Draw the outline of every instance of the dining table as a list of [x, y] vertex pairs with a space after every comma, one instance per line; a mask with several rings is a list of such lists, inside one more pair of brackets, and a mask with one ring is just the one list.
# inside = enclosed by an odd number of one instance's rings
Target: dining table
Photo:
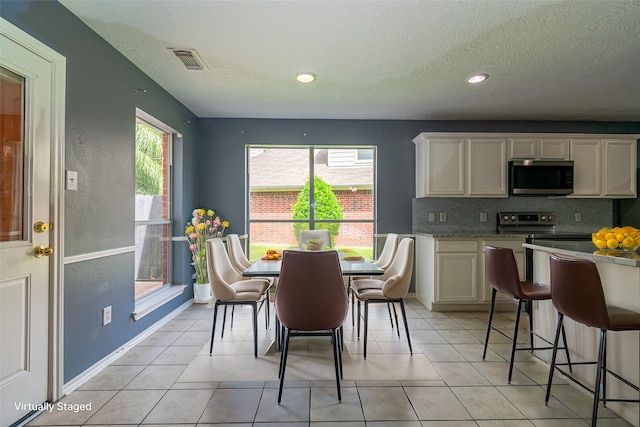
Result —
[[[369, 260], [350, 250], [341, 250], [337, 249], [343, 276], [347, 276], [350, 278], [354, 276], [379, 276], [384, 274], [385, 270], [379, 267]], [[246, 277], [279, 277], [282, 261], [280, 256], [276, 260], [263, 257], [257, 260], [250, 266], [241, 273]], [[280, 350], [280, 330], [278, 318], [276, 314], [276, 336], [267, 349], [265, 354]]]
[[[337, 250], [339, 257], [343, 276], [374, 276], [384, 274], [384, 270], [365, 258], [352, 251]], [[254, 262], [253, 264], [242, 272], [242, 275], [246, 277], [279, 277], [281, 266], [281, 258], [276, 260], [268, 260], [263, 257]]]

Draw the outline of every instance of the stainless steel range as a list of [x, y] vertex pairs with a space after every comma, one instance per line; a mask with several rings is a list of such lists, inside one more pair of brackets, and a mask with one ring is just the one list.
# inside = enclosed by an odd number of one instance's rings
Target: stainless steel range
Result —
[[[497, 229], [498, 233], [521, 234], [525, 236], [525, 242], [534, 244], [546, 241], [562, 241], [567, 243], [571, 241], [582, 242], [591, 240], [591, 234], [587, 233], [565, 232], [556, 230], [556, 216], [551, 212], [542, 211], [538, 212], [498, 212]], [[532, 250], [525, 248], [525, 274], [527, 280], [532, 280]]]

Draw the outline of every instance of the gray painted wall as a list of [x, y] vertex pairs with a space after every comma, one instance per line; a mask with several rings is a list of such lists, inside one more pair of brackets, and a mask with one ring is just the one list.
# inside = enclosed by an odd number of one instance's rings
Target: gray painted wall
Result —
[[[177, 235], [181, 234], [194, 199], [193, 176], [188, 166], [194, 162], [196, 133], [195, 126], [187, 126], [184, 121], [195, 122], [195, 116], [61, 5], [52, 1], [2, 1], [1, 16], [49, 46], [67, 58], [65, 169], [78, 171], [78, 191], [65, 191], [65, 210], [64, 257], [130, 246], [134, 245], [134, 139], [136, 106], [184, 134], [184, 141], [176, 146], [174, 170], [177, 193], [174, 202]], [[69, 381], [192, 297], [191, 288], [184, 295], [137, 322], [131, 317], [134, 310], [134, 253], [129, 253], [89, 261], [66, 264], [64, 274], [64, 380]], [[186, 244], [175, 244], [174, 283], [191, 283]], [[112, 324], [102, 327], [101, 322], [102, 307], [113, 306]], [[142, 88], [148, 91], [135, 93], [133, 88]]]
[[[140, 108], [183, 134], [174, 151], [174, 235], [180, 236], [194, 207], [205, 206], [215, 209], [232, 224], [230, 231], [244, 233], [244, 144], [297, 144], [378, 145], [378, 232], [411, 233], [414, 186], [414, 137], [422, 131], [640, 133], [640, 123], [495, 122], [379, 121], [222, 119], [196, 119], [193, 114], [62, 6], [54, 1], [3, 1], [0, 15], [65, 56], [67, 63], [65, 169], [79, 171], [79, 191], [65, 193], [65, 257], [133, 245], [134, 129], [135, 107]], [[191, 291], [136, 323], [132, 320], [134, 253], [65, 265], [64, 289], [64, 381], [70, 380], [138, 334], [191, 297]], [[191, 283], [191, 272], [186, 245], [179, 243], [174, 246], [174, 283]], [[113, 305], [113, 323], [105, 327], [101, 326], [101, 308]], [[147, 89], [146, 93], [134, 93], [134, 88]]]
[[[583, 231], [606, 220], [610, 225], [618, 223], [617, 202], [608, 199], [582, 200], [561, 198], [525, 197], [501, 199], [447, 199], [431, 198], [415, 199], [415, 147], [412, 139], [421, 132], [536, 132], [595, 133], [640, 133], [640, 123], [578, 122], [425, 121], [295, 120], [255, 119], [202, 119], [198, 120], [198, 145], [201, 155], [198, 159], [198, 181], [202, 187], [198, 193], [202, 205], [215, 209], [231, 222], [231, 232], [245, 233], [245, 201], [244, 197], [245, 145], [253, 144], [308, 145], [374, 145], [378, 146], [377, 199], [378, 233], [396, 232], [403, 233], [436, 231], [448, 233], [454, 231], [495, 232], [495, 213], [502, 210], [537, 210], [548, 209], [557, 213], [560, 224], [569, 231]], [[449, 212], [448, 222], [442, 224], [426, 222], [426, 212]], [[488, 223], [481, 224], [478, 219], [480, 210], [490, 213]], [[583, 213], [583, 223], [576, 223], [573, 219], [574, 211]]]

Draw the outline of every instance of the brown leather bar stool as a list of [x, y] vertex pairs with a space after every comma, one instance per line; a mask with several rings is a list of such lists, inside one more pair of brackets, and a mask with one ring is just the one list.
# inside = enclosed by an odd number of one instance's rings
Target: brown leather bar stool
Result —
[[[606, 402], [636, 402], [640, 403], [640, 399], [612, 399], [606, 397], [606, 377], [608, 373], [639, 393], [640, 388], [606, 368], [606, 331], [640, 331], [640, 313], [611, 305], [607, 305], [602, 287], [600, 276], [595, 263], [586, 259], [568, 258], [552, 255], [550, 259], [551, 287], [552, 302], [558, 311], [558, 324], [555, 337], [545, 399], [545, 405], [549, 401], [554, 370], [556, 369], [581, 387], [593, 393], [594, 397], [593, 404], [591, 426], [595, 427], [597, 422], [598, 405], [601, 400], [606, 407]], [[591, 389], [556, 366], [565, 364], [556, 363], [557, 346], [561, 327], [565, 316], [583, 325], [600, 329], [600, 340], [597, 361], [580, 362], [575, 364], [597, 364], [594, 388]], [[600, 388], [602, 384], [602, 399], [600, 399]]]
[[[483, 360], [485, 360], [491, 329], [512, 340], [512, 345], [507, 383], [511, 383], [515, 356], [515, 352], [524, 350], [528, 351], [552, 349], [550, 341], [534, 332], [533, 327], [533, 312], [529, 309], [529, 325], [530, 347], [517, 347], [517, 340], [520, 318], [523, 304], [528, 304], [535, 300], [551, 300], [551, 292], [549, 286], [520, 280], [513, 251], [508, 248], [485, 246], [485, 267], [487, 277], [493, 288], [490, 311], [483, 353]], [[510, 337], [500, 330], [492, 326], [492, 321], [497, 291], [513, 298], [517, 301], [517, 310], [513, 337]], [[534, 336], [545, 342], [550, 346], [542, 347], [534, 347]], [[567, 359], [571, 370], [570, 358], [566, 343], [566, 336], [562, 327], [562, 331]]]

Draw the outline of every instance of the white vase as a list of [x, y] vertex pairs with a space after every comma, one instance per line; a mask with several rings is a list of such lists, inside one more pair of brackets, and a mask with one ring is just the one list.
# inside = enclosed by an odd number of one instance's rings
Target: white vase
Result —
[[194, 303], [209, 303], [212, 299], [212, 294], [211, 287], [209, 283], [203, 284], [193, 283], [194, 297]]

